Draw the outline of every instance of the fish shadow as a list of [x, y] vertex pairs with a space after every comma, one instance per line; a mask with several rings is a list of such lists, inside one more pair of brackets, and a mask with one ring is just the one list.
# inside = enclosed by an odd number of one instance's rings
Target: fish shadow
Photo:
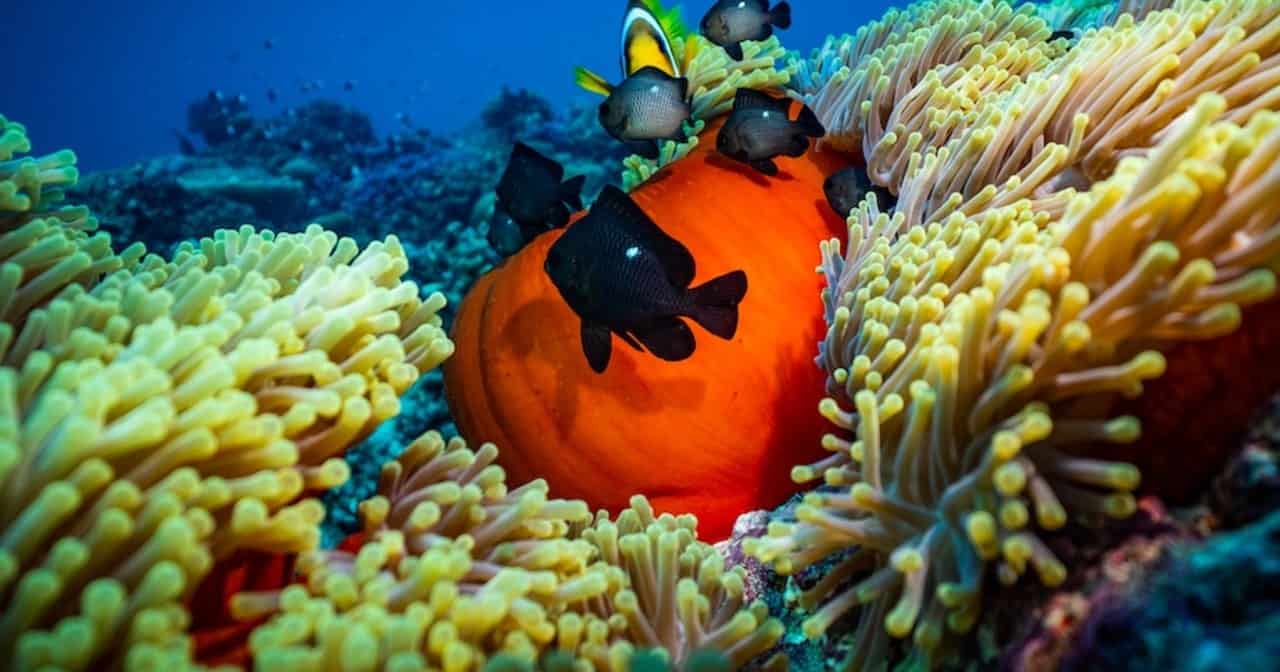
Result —
[[761, 173], [748, 165], [714, 152], [706, 155], [705, 161], [712, 166], [740, 174], [759, 186], [765, 188], [769, 187], [771, 181], [791, 181], [796, 178], [789, 172], [780, 167], [778, 175], [770, 177]]
[[[661, 361], [651, 354], [637, 352], [613, 335], [613, 353], [605, 373], [598, 374], [591, 370], [582, 351], [580, 338], [576, 329], [566, 336], [561, 330], [549, 331], [545, 326], [562, 308], [554, 299], [535, 299], [517, 309], [500, 335], [504, 348], [510, 348], [520, 361], [539, 358], [555, 371], [555, 388], [549, 399], [543, 400], [561, 432], [568, 435], [580, 411], [590, 411], [594, 399], [609, 397], [636, 416], [636, 421], [674, 409], [695, 408], [703, 404], [706, 394], [706, 381], [679, 373], [678, 363]], [[700, 334], [698, 338], [715, 338], [709, 334]], [[688, 361], [696, 361], [697, 350]], [[669, 373], [659, 367], [672, 366]], [[571, 316], [576, 326], [578, 317]]]
[[828, 228], [833, 236], [841, 240], [842, 245], [847, 244], [848, 224], [848, 218], [840, 216], [838, 212], [833, 208], [827, 200], [823, 199], [814, 199], [814, 206], [815, 210], [819, 218], [828, 223]]

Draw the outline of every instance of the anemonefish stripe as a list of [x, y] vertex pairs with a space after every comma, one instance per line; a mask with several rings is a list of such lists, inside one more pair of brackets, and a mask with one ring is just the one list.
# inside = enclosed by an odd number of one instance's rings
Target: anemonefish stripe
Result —
[[628, 76], [647, 66], [655, 67], [673, 77], [680, 77], [679, 67], [673, 55], [670, 43], [657, 17], [646, 7], [636, 2], [628, 11], [624, 19], [621, 40], [622, 67], [624, 76]]

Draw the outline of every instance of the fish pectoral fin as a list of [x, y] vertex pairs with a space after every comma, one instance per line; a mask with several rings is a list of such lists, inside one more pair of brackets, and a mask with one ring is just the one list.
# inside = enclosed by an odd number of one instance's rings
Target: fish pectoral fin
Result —
[[759, 172], [768, 176], [776, 176], [779, 172], [776, 163], [770, 159], [760, 159], [748, 162], [752, 168]]
[[597, 373], [603, 373], [606, 369], [611, 357], [611, 344], [612, 340], [610, 330], [602, 324], [589, 322], [583, 318], [581, 323], [580, 334], [583, 351], [592, 370]]
[[628, 332], [618, 331], [617, 334], [623, 342], [639, 352], [644, 352], [645, 350], [641, 343], [632, 335]]
[[726, 53], [733, 59], [737, 61], [743, 60], [744, 55], [741, 43], [732, 43], [723, 47]]
[[798, 157], [802, 156], [808, 151], [810, 144], [809, 136], [802, 132], [795, 132], [790, 139], [785, 155], [792, 157]]
[[687, 288], [696, 274], [695, 262], [692, 255], [684, 245], [664, 232], [628, 195], [615, 186], [609, 184], [601, 193], [592, 209], [608, 214], [610, 220], [639, 241], [642, 247], [656, 255], [670, 284], [678, 288]]
[[684, 321], [677, 317], [660, 317], [643, 326], [632, 330], [639, 341], [655, 356], [666, 361], [681, 361], [691, 356], [695, 350], [696, 344], [692, 331]]

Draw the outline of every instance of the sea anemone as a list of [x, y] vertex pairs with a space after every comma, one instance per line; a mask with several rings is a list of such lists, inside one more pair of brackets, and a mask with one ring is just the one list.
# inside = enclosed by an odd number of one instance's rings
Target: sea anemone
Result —
[[[887, 134], [870, 145], [869, 174], [900, 194], [897, 213], [881, 213], [873, 197], [852, 213], [846, 254], [835, 240], [823, 247], [829, 332], [818, 361], [831, 374], [821, 412], [846, 433], [826, 436], [830, 458], [795, 469], [798, 480], [823, 479], [828, 487], [809, 496], [789, 524], [778, 524], [747, 550], [786, 572], [797, 571], [835, 552], [856, 547], [802, 602], [817, 610], [804, 627], [815, 637], [846, 611], [861, 608], [850, 669], [883, 665], [895, 651], [891, 638], [913, 637], [913, 654], [929, 665], [944, 651], [945, 632], [964, 633], [976, 624], [989, 563], [1002, 583], [1011, 583], [1029, 569], [1050, 586], [1065, 579], [1065, 566], [1031, 530], [1060, 528], [1071, 515], [1120, 517], [1132, 513], [1139, 472], [1134, 466], [1080, 455], [1079, 448], [1137, 439], [1139, 419], [1107, 415], [1113, 397], [1136, 397], [1167, 365], [1161, 353], [1177, 342], [1218, 337], [1238, 327], [1242, 308], [1273, 296], [1278, 209], [1263, 202], [1280, 187], [1274, 172], [1277, 120], [1269, 55], [1280, 11], [1250, 2], [1188, 3], [1086, 34], [1076, 48], [958, 116], [933, 116], [926, 106], [914, 118], [956, 120], [909, 134], [907, 161], [884, 159], [898, 139]], [[928, 99], [949, 105], [957, 99], [933, 92]], [[1102, 69], [1112, 58], [1136, 67]], [[1106, 84], [1082, 82], [1106, 71]], [[874, 106], [863, 104], [854, 114], [874, 114]], [[1071, 170], [1072, 186], [1055, 181]]]
[[774, 645], [780, 635], [780, 624], [767, 618], [763, 604], [744, 606], [742, 570], [726, 571], [721, 556], [697, 540], [692, 517], [655, 516], [642, 497], [614, 521], [602, 513], [593, 520], [584, 502], [548, 499], [546, 483], [539, 480], [508, 490], [492, 443], [473, 451], [462, 441], [428, 433], [410, 445], [399, 459], [384, 466], [379, 494], [361, 505], [365, 530], [343, 550], [305, 553], [297, 563], [302, 582], [281, 591], [240, 594], [232, 603], [233, 612], [248, 620], [270, 612], [273, 618], [253, 632], [249, 643], [257, 666], [303, 670], [427, 669], [466, 670], [484, 666], [500, 655], [529, 666], [548, 653], [596, 670], [626, 671], [637, 651], [654, 650], [673, 667], [684, 668], [700, 649], [714, 649], [737, 667]]
[[[331, 488], [348, 478], [341, 450], [398, 411], [399, 394], [453, 350], [435, 318], [441, 298], [419, 299], [416, 286], [400, 279], [408, 264], [394, 238], [360, 251], [354, 243], [314, 227], [303, 234], [278, 236], [245, 228], [182, 246], [171, 261], [139, 253], [117, 258], [105, 236], [88, 236], [94, 222], [75, 208], [50, 209], [56, 188], [74, 180], [73, 155], [61, 152], [52, 160], [10, 159], [5, 170], [4, 244], [14, 251], [3, 267], [6, 286], [0, 377], [0, 515], [5, 533], [0, 538], [0, 650], [20, 669], [90, 669], [118, 660], [128, 667], [187, 664], [191, 651], [187, 602], [215, 562], [243, 549], [291, 553], [315, 547], [323, 508], [303, 494]], [[57, 271], [72, 259], [75, 270]]]
[[630, 195], [664, 230], [687, 246], [698, 262], [696, 284], [739, 267], [748, 274], [749, 290], [740, 307], [738, 331], [732, 341], [699, 336], [695, 356], [683, 362], [663, 362], [646, 353], [616, 348], [607, 372], [592, 372], [581, 349], [578, 318], [565, 304], [543, 269], [546, 251], [561, 232], [542, 236], [478, 281], [460, 307], [453, 334], [459, 350], [445, 365], [446, 396], [461, 433], [472, 441], [488, 441], [504, 447], [500, 462], [515, 483], [545, 477], [554, 492], [615, 512], [626, 508], [631, 494], [644, 493], [659, 512], [696, 514], [707, 539], [725, 538], [741, 512], [781, 503], [796, 487], [786, 479], [788, 466], [806, 455], [817, 457], [824, 422], [812, 412], [822, 394], [823, 373], [812, 365], [810, 353], [823, 332], [810, 249], [844, 228], [822, 197], [821, 182], [843, 162], [824, 152], [779, 162], [788, 179], [768, 182], [722, 159], [705, 143]]

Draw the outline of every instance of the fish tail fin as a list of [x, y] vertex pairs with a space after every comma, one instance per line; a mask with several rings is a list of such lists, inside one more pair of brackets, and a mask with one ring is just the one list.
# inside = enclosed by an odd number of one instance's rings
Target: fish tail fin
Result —
[[579, 175], [563, 182], [559, 187], [558, 193], [561, 200], [575, 210], [581, 210], [583, 206], [581, 197], [581, 193], [586, 179], [585, 175]]
[[690, 317], [709, 332], [725, 340], [733, 338], [738, 324], [738, 306], [747, 292], [747, 277], [744, 271], [736, 270], [716, 278], [700, 286], [690, 290], [690, 296], [693, 306]]
[[593, 93], [606, 97], [610, 95], [612, 91], [612, 85], [601, 76], [583, 67], [579, 66], [574, 69], [574, 78], [577, 85], [587, 91]]
[[779, 29], [788, 29], [791, 25], [791, 8], [788, 2], [784, 1], [778, 3], [770, 12], [770, 21], [771, 25]]
[[803, 105], [800, 111], [796, 122], [804, 133], [811, 137], [819, 138], [824, 136], [826, 131], [823, 125], [811, 108], [807, 105]]

